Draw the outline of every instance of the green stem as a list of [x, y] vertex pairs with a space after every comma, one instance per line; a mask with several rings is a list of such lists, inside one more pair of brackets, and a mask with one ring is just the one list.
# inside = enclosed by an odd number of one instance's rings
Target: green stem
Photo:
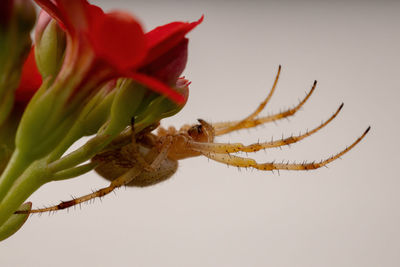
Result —
[[56, 173], [68, 169], [72, 168], [92, 158], [95, 154], [99, 152], [112, 141], [115, 136], [106, 134], [101, 134], [96, 136], [91, 139], [84, 145], [78, 149], [74, 151], [60, 159], [49, 164], [48, 168], [51, 173]]
[[0, 203], [0, 226], [4, 224], [14, 213], [28, 197], [40, 187], [44, 184], [49, 181], [51, 176], [48, 172], [46, 165], [46, 159], [36, 161], [30, 165], [28, 169], [16, 180], [3, 199]]
[[86, 173], [92, 170], [96, 167], [97, 163], [95, 163], [91, 162], [80, 166], [64, 170], [57, 173], [52, 176], [52, 180], [54, 181], [58, 181], [72, 178], [77, 177]]
[[66, 136], [57, 146], [50, 154], [48, 158], [48, 162], [50, 163], [60, 158], [71, 145], [78, 139], [83, 135], [82, 127], [78, 127], [83, 125], [78, 124], [74, 124], [71, 129]]
[[15, 150], [12, 155], [10, 159], [6, 168], [2, 174], [0, 178], [0, 202], [3, 200], [9, 190], [18, 178], [32, 162], [33, 161], [28, 158], [25, 157], [27, 156], [17, 150]]

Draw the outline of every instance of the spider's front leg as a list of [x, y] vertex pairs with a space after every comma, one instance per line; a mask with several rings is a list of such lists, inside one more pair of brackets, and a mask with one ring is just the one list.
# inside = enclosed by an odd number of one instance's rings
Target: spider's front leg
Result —
[[[164, 138], [164, 142], [160, 145], [160, 150], [155, 157], [153, 153], [145, 155], [152, 158], [152, 163], [148, 166], [143, 166], [138, 160], [134, 160], [135, 164], [130, 167], [127, 171], [118, 177], [112, 180], [109, 186], [98, 190], [86, 195], [67, 201], [62, 201], [60, 204], [40, 209], [33, 209], [29, 211], [16, 211], [15, 214], [39, 213], [55, 211], [65, 209], [88, 201], [92, 199], [104, 197], [106, 195], [110, 193], [117, 188], [131, 183], [135, 181], [135, 179], [139, 179], [139, 182], [134, 183], [135, 186], [145, 186], [154, 183], [154, 178], [158, 183], [160, 179], [159, 175], [164, 173], [163, 172], [155, 174], [150, 171], [146, 171], [146, 169], [151, 169], [155, 172], [159, 171], [160, 166], [166, 161], [172, 141], [172, 137]], [[110, 172], [102, 176], [108, 179], [115, 175], [115, 172], [119, 173], [121, 169], [115, 170], [114, 168], [114, 173]], [[168, 178], [172, 175], [168, 171]], [[149, 160], [147, 157], [145, 160]]]
[[273, 93], [274, 93], [280, 76], [281, 70], [281, 65], [279, 65], [277, 74], [276, 75], [273, 85], [269, 93], [262, 103], [257, 107], [258, 108], [245, 118], [241, 120], [236, 122], [222, 123], [213, 124], [214, 129], [215, 128], [217, 137], [219, 135], [221, 135], [226, 134], [230, 132], [245, 128], [249, 128], [245, 125], [252, 121], [265, 107], [268, 103], [272, 97]]
[[206, 157], [219, 162], [224, 163], [231, 166], [235, 166], [241, 168], [246, 168], [248, 167], [266, 171], [281, 170], [310, 170], [320, 168], [337, 159], [349, 151], [361, 141], [366, 135], [370, 129], [369, 126], [364, 133], [356, 140], [349, 146], [340, 152], [326, 159], [319, 162], [306, 162], [298, 164], [294, 163], [277, 163], [273, 162], [261, 163], [257, 163], [254, 159], [248, 158], [239, 157], [234, 155], [211, 152], [200, 152]]
[[240, 143], [223, 143], [203, 142], [189, 141], [188, 144], [192, 149], [204, 154], [207, 154], [209, 152], [215, 153], [226, 154], [240, 152], [256, 152], [260, 150], [265, 149], [277, 147], [287, 146], [291, 144], [296, 143], [308, 137], [317, 132], [330, 123], [338, 114], [341, 110], [343, 106], [342, 103], [337, 110], [329, 119], [313, 129], [302, 134], [296, 136], [292, 136], [278, 140], [268, 142], [258, 143], [252, 144], [247, 146]]
[[252, 128], [257, 126], [261, 124], [272, 122], [293, 116], [307, 101], [315, 90], [318, 81], [314, 81], [311, 89], [301, 101], [295, 106], [284, 111], [271, 115], [263, 117], [257, 117], [259, 113], [263, 110], [271, 98], [274, 92], [280, 75], [281, 67], [279, 66], [278, 72], [276, 76], [275, 81], [271, 90], [267, 97], [265, 99], [258, 107], [255, 111], [245, 118], [238, 121], [227, 122], [211, 123], [215, 130], [215, 136], [218, 136], [242, 129]]

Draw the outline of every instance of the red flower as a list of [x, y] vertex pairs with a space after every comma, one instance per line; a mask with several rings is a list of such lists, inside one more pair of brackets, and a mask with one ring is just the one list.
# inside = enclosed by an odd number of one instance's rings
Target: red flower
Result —
[[169, 84], [174, 83], [184, 70], [187, 60], [187, 53], [188, 39], [184, 37], [185, 35], [203, 21], [203, 16], [196, 22], [191, 23], [177, 22], [170, 23], [156, 28], [146, 34], [147, 43], [149, 52], [140, 70], [142, 72], [153, 76]]
[[38, 89], [42, 83], [42, 78], [37, 68], [34, 53], [34, 47], [32, 47], [28, 56], [24, 63], [22, 70], [21, 76], [20, 83], [15, 93], [15, 100], [20, 103], [27, 104]]
[[[65, 59], [61, 70], [58, 79], [66, 79], [70, 77], [81, 77], [80, 88], [90, 89], [110, 80], [122, 77], [131, 78], [155, 91], [165, 95], [178, 103], [183, 103], [187, 99], [168, 86], [171, 79], [163, 79], [170, 75], [161, 74], [162, 70], [175, 74], [182, 71], [186, 61], [186, 47], [183, 42], [187, 42], [183, 36], [201, 22], [188, 23], [176, 22], [157, 28], [145, 35], [139, 22], [128, 13], [117, 11], [105, 13], [98, 7], [90, 4], [85, 0], [35, 0], [46, 12], [52, 16], [67, 33], [67, 45]], [[175, 67], [165, 62], [167, 55], [176, 54], [180, 59], [170, 58], [171, 62], [178, 60]], [[162, 61], [159, 66], [152, 65], [158, 60]], [[182, 48], [181, 52], [173, 50], [178, 47]]]

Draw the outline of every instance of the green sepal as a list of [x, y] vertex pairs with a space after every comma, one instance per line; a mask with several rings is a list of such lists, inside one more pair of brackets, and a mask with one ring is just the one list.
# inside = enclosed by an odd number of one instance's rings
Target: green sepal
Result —
[[[159, 122], [161, 119], [172, 116], [176, 114], [185, 106], [179, 105], [167, 98], [163, 96], [158, 96], [149, 103], [144, 110], [140, 110], [142, 111], [135, 117], [135, 131], [138, 132], [151, 125]], [[183, 90], [180, 88], [174, 88], [178, 91]]]
[[57, 88], [52, 87], [49, 90], [49, 85], [52, 79], [48, 78], [42, 85], [38, 92], [33, 97], [24, 112], [15, 139], [16, 148], [24, 155], [32, 160], [40, 158], [46, 155], [55, 148], [56, 145], [63, 139], [65, 135], [70, 129], [79, 113], [80, 109], [76, 109], [75, 113], [65, 114], [63, 102], [64, 99], [60, 99]]
[[49, 114], [54, 114], [55, 108], [56, 96], [54, 92], [47, 91], [50, 81], [49, 79], [44, 82], [38, 92], [34, 96], [28, 105], [22, 117], [16, 136], [15, 143], [17, 148], [23, 153], [29, 155], [34, 155], [33, 159], [42, 156], [42, 153], [35, 155], [38, 148], [45, 139], [49, 138], [43, 132], [44, 125], [47, 123]]
[[93, 106], [90, 111], [85, 114], [84, 118], [82, 118], [82, 126], [84, 129], [84, 135], [87, 136], [92, 135], [99, 131], [100, 127], [106, 123], [110, 116], [110, 111], [115, 97], [117, 93], [115, 89], [111, 92], [106, 91], [100, 91], [97, 96], [99, 98], [94, 101]]
[[123, 129], [130, 125], [132, 117], [136, 114], [137, 110], [140, 106], [147, 91], [145, 87], [130, 80], [126, 79], [123, 79], [118, 81], [116, 90], [118, 90], [113, 102], [111, 109], [109, 124], [107, 126], [104, 131], [104, 134], [113, 135], [120, 133]]
[[73, 143], [82, 137], [95, 134], [105, 123], [108, 120], [112, 103], [115, 96], [116, 92], [112, 91], [113, 84], [107, 84], [98, 92], [92, 97], [89, 100], [83, 108], [76, 113], [72, 113], [69, 117], [71, 120], [71, 126], [68, 125], [69, 129], [64, 130], [64, 136], [55, 149], [50, 154], [48, 158], [49, 163], [59, 159]]

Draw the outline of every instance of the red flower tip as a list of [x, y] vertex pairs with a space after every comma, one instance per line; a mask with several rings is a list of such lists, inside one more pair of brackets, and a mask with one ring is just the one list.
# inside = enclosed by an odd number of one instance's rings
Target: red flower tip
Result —
[[42, 83], [42, 78], [37, 68], [34, 52], [34, 47], [32, 47], [28, 56], [23, 66], [19, 87], [17, 89], [15, 93], [15, 99], [17, 102], [27, 104], [41, 85]]
[[183, 39], [185, 35], [193, 29], [203, 21], [204, 15], [197, 21], [189, 23], [185, 22], [173, 22], [156, 28], [146, 34], [148, 45], [149, 51], [149, 55], [143, 65], [146, 65], [150, 63], [178, 44]]

